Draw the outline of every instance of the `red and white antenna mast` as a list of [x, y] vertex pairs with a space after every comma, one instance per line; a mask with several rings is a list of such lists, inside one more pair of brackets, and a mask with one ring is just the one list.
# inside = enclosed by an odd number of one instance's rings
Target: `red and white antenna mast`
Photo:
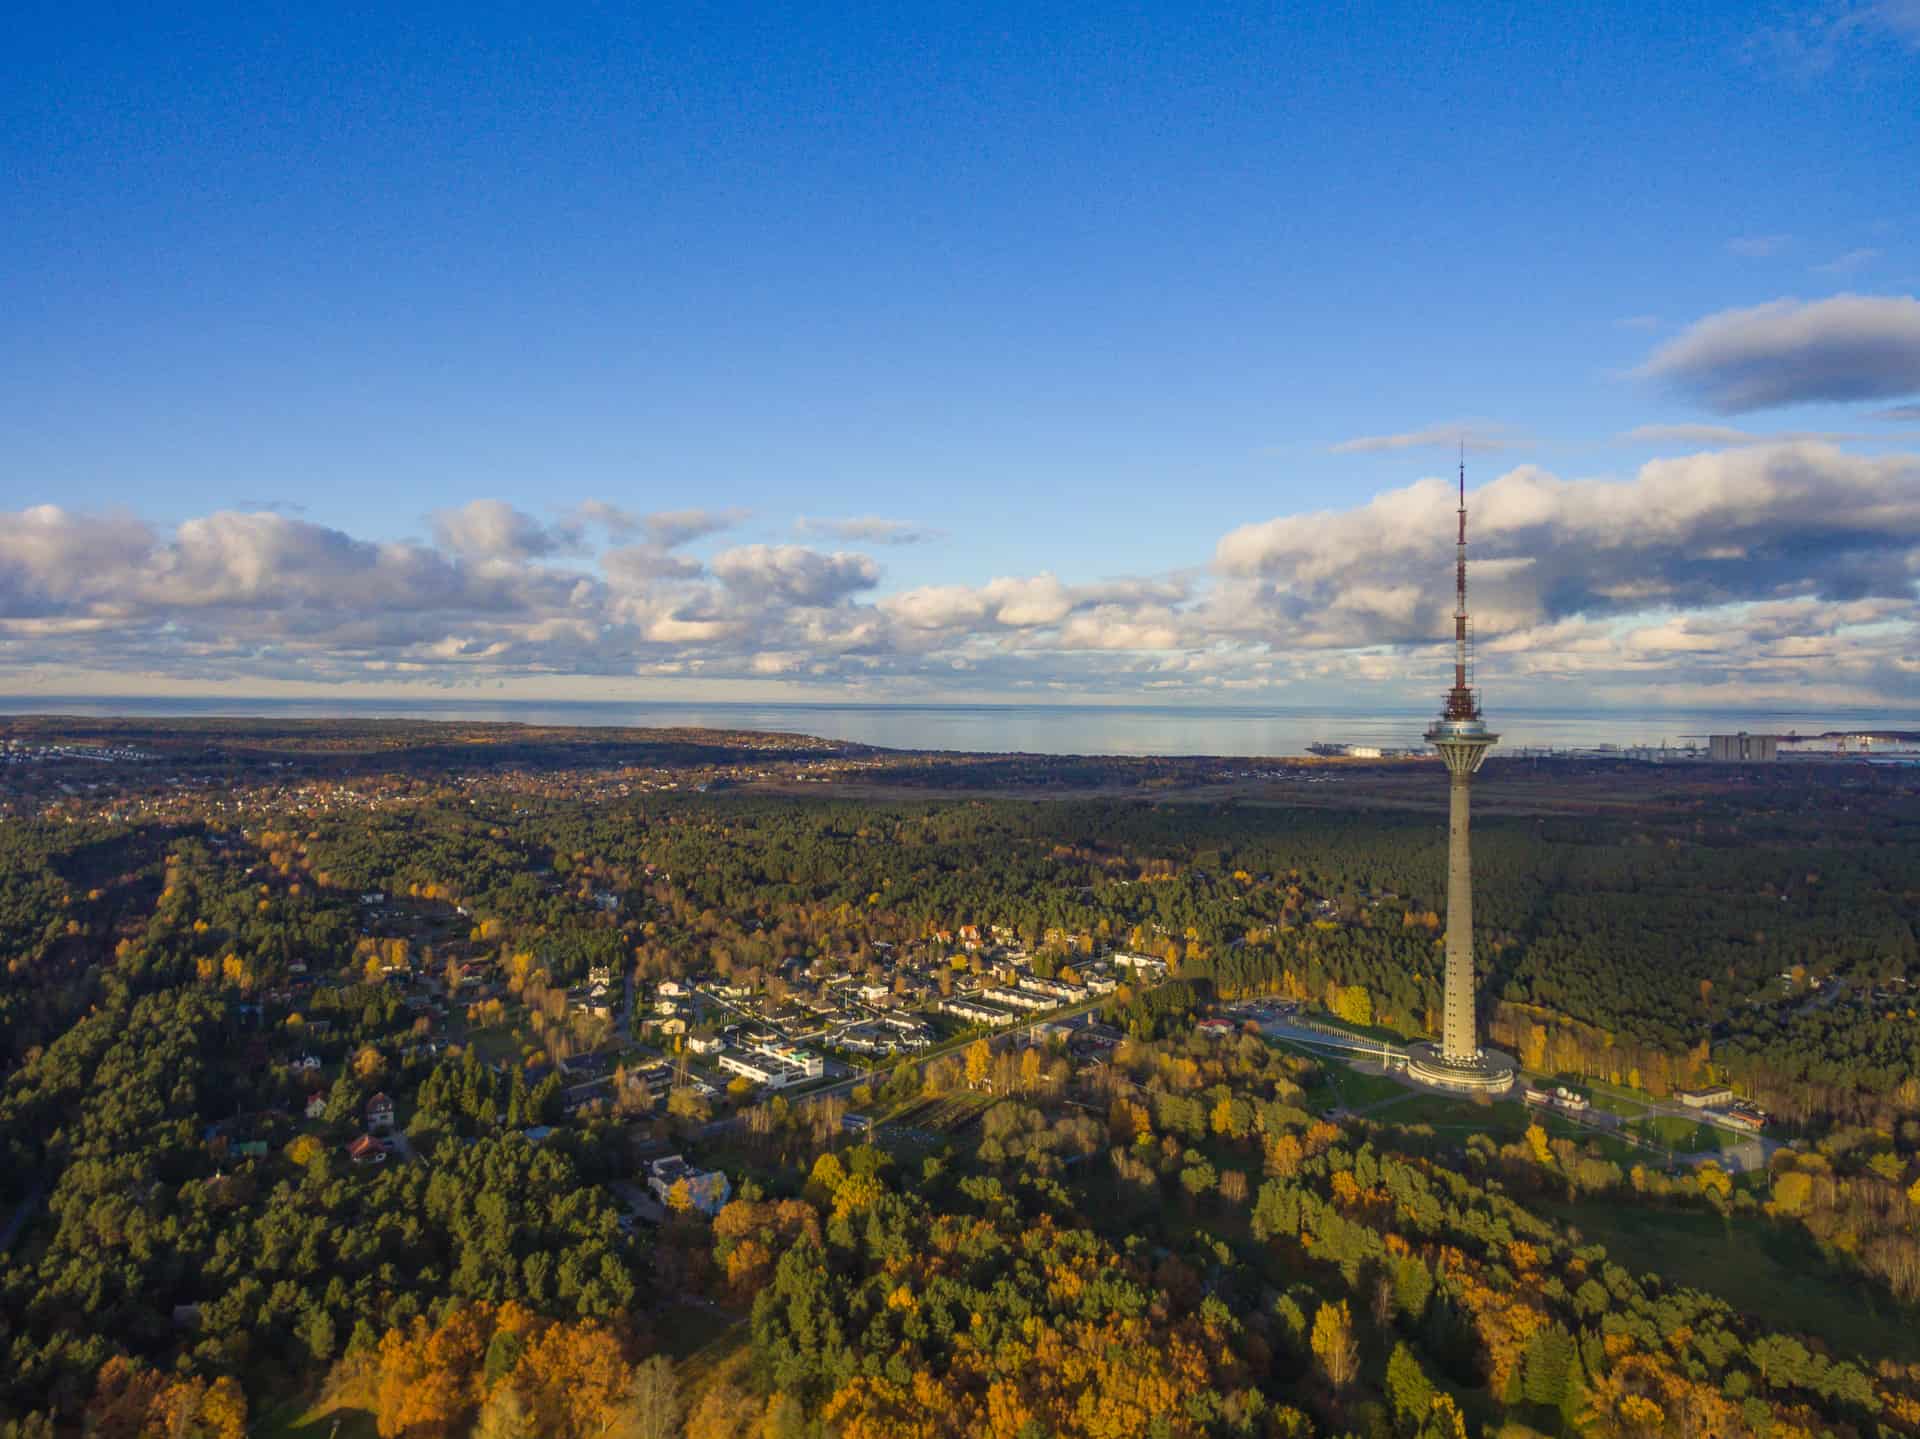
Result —
[[1460, 443], [1458, 529], [1457, 536], [1454, 687], [1448, 696], [1445, 715], [1449, 720], [1472, 720], [1478, 718], [1478, 708], [1469, 681], [1469, 621], [1467, 605], [1467, 512], [1464, 484], [1464, 439]]

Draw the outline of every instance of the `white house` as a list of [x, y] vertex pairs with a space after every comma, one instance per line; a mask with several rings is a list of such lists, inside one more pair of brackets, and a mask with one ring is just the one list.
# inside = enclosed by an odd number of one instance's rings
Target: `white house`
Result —
[[687, 1163], [682, 1156], [675, 1154], [651, 1162], [648, 1167], [647, 1185], [661, 1204], [672, 1207], [671, 1195], [676, 1184], [684, 1184], [686, 1193], [694, 1209], [708, 1216], [715, 1214], [725, 1205], [730, 1195], [730, 1183], [722, 1171], [702, 1171]]
[[940, 1008], [943, 1012], [971, 1022], [999, 1026], [1011, 1023], [1015, 1017], [1010, 1011], [978, 999], [955, 996], [942, 1001]]
[[718, 1056], [717, 1063], [723, 1070], [746, 1078], [762, 1087], [779, 1089], [824, 1076], [824, 1060], [816, 1054], [791, 1046], [772, 1044], [748, 1044], [739, 1049], [725, 1050]]

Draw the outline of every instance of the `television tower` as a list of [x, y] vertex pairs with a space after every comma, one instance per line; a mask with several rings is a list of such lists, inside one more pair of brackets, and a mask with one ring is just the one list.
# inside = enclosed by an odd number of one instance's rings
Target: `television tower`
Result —
[[1485, 726], [1471, 675], [1471, 631], [1467, 603], [1467, 516], [1463, 447], [1460, 461], [1454, 628], [1454, 683], [1445, 700], [1442, 716], [1425, 734], [1448, 768], [1450, 787], [1447, 911], [1442, 1038], [1437, 1048], [1428, 1041], [1410, 1046], [1408, 1070], [1412, 1078], [1449, 1088], [1501, 1092], [1512, 1086], [1516, 1066], [1508, 1056], [1480, 1048], [1478, 1040], [1472, 929], [1472, 883], [1470, 845], [1470, 781], [1499, 737]]

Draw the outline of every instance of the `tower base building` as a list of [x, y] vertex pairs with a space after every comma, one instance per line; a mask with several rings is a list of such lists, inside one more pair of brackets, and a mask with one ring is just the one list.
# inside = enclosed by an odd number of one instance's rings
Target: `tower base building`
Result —
[[1518, 1063], [1511, 1057], [1498, 1051], [1482, 1049], [1473, 1059], [1450, 1060], [1445, 1057], [1439, 1045], [1424, 1040], [1408, 1046], [1407, 1076], [1420, 1083], [1447, 1090], [1496, 1094], [1505, 1093], [1514, 1085]]

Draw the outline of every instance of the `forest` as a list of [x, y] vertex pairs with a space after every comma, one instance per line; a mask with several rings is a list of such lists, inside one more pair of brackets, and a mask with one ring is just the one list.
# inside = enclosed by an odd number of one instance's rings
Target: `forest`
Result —
[[[1634, 815], [1492, 815], [1476, 828], [1483, 1024], [1536, 1072], [1645, 1090], [1722, 1081], [1768, 1108], [1787, 1147], [1759, 1174], [1674, 1174], [1512, 1115], [1346, 1117], [1325, 1066], [1250, 1035], [1208, 1040], [1191, 1023], [1219, 1000], [1282, 994], [1384, 1033], [1430, 1033], [1438, 1005], [1444, 833], [1431, 814], [1198, 801], [794, 798], [741, 790], [586, 799], [426, 789], [397, 804], [158, 822], [11, 822], [0, 830], [0, 1346], [0, 1423], [7, 1435], [261, 1433], [290, 1402], [360, 1415], [382, 1439], [676, 1433], [719, 1435], [1867, 1434], [1920, 1432], [1914, 1351], [1877, 1351], [1625, 1266], [1579, 1233], [1578, 1205], [1596, 1200], [1800, 1246], [1808, 1271], [1849, 1277], [1906, 1325], [1920, 1296], [1920, 1031], [1914, 994], [1920, 834], [1889, 804], [1856, 815], [1767, 793]], [[882, 974], [894, 951], [949, 948], [964, 925], [1004, 934], [1047, 971], [1117, 948], [1165, 959], [1167, 985], [1123, 988], [1103, 1011], [1130, 1038], [1108, 1059], [982, 1044], [818, 1102], [676, 1091], [668, 1104], [564, 1105], [552, 1059], [607, 1040], [551, 1002], [599, 966], [647, 983], [697, 974], [773, 989], [794, 969]], [[736, 1180], [728, 1207], [636, 1227], [617, 1198], [652, 1143], [708, 1154]], [[480, 961], [505, 980], [495, 1008], [420, 1004], [393, 973], [448, 977]], [[677, 1344], [690, 1306], [735, 1323], [694, 1374]], [[348, 1151], [376, 1097], [396, 1104], [395, 1140], [373, 1163]], [[897, 1127], [859, 1143], [839, 1122], [850, 1105]]]

